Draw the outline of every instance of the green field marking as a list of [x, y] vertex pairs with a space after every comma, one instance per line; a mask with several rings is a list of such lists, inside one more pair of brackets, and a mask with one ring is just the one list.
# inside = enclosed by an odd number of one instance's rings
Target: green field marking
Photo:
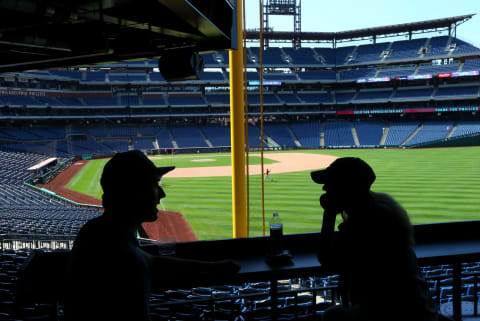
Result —
[[[389, 193], [406, 208], [413, 224], [480, 219], [480, 147], [463, 148], [421, 149], [368, 149], [291, 151], [296, 152], [331, 155], [340, 157], [353, 156], [364, 158], [374, 169], [378, 177], [372, 187], [373, 191]], [[182, 212], [200, 239], [232, 238], [231, 177], [165, 178], [164, 180], [167, 197], [162, 201], [167, 209]], [[323, 192], [322, 186], [311, 182], [309, 171], [286, 173], [272, 173], [273, 181], [265, 181], [265, 213], [267, 226], [273, 212], [279, 212], [284, 224], [284, 233], [297, 233], [319, 231], [321, 227], [322, 213], [318, 199]], [[101, 190], [97, 180], [106, 160], [94, 160], [89, 162], [68, 185], [69, 188], [100, 198]], [[262, 235], [261, 196], [261, 175], [251, 175], [250, 180], [250, 236]], [[175, 155], [172, 161], [158, 166], [174, 165], [180, 168], [180, 159], [188, 160], [202, 158], [230, 159], [229, 154], [197, 154], [193, 155]], [[195, 168], [199, 166], [196, 162], [191, 162]]]

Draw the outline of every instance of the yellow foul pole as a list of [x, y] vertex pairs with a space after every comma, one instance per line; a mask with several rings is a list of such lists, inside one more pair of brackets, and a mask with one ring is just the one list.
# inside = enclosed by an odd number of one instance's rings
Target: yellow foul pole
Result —
[[247, 237], [246, 207], [245, 170], [244, 106], [243, 81], [243, 73], [242, 26], [242, 0], [236, 0], [237, 12], [237, 49], [229, 51], [230, 77], [230, 115], [231, 137], [232, 179], [232, 205], [233, 235], [234, 238]]

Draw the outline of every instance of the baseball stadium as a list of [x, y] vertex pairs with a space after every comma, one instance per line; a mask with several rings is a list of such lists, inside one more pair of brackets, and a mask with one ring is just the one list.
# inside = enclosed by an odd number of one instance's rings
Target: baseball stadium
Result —
[[[223, 0], [219, 6], [192, 1], [199, 8], [186, 14], [187, 0], [177, 6], [158, 0], [158, 7], [175, 13], [180, 22], [165, 16], [165, 26], [139, 27], [145, 10], [132, 11], [133, 1], [97, 8], [80, 5], [67, 8], [48, 0], [45, 8], [31, 5], [35, 1], [19, 0], [18, 5], [0, 4], [2, 20], [0, 78], [0, 320], [62, 320], [62, 301], [43, 293], [53, 274], [45, 272], [42, 287], [27, 279], [29, 297], [17, 289], [34, 253], [67, 253], [84, 223], [103, 214], [100, 178], [105, 165], [116, 153], [140, 149], [157, 166], [176, 166], [159, 181], [167, 196], [160, 201], [157, 221], [142, 224], [137, 236], [145, 243], [160, 244], [172, 241], [178, 253], [208, 249], [220, 252], [230, 244], [246, 256], [258, 252], [268, 239], [268, 223], [274, 212], [281, 217], [285, 236], [293, 253], [301, 240], [315, 241], [322, 227], [321, 187], [310, 179], [311, 171], [326, 168], [340, 157], [359, 157], [372, 166], [377, 176], [371, 190], [390, 194], [406, 209], [420, 244], [455, 242], [458, 234], [472, 242], [480, 215], [480, 48], [461, 39], [461, 25], [479, 17], [474, 14], [339, 32], [302, 32], [300, 26], [301, 0], [267, 1], [263, 8], [265, 22], [259, 30], [233, 29], [242, 16], [233, 1]], [[311, 320], [329, 306], [338, 304], [338, 275], [317, 274], [314, 266], [304, 270], [279, 272], [273, 292], [272, 278], [257, 274], [217, 285], [191, 283], [185, 288], [154, 291], [151, 296], [151, 320]], [[423, 257], [421, 267], [441, 314], [456, 320], [478, 319], [478, 278], [480, 274], [480, 252], [475, 242], [475, 249], [458, 256], [448, 254]], [[292, 32], [276, 32], [268, 27], [269, 15], [291, 15], [295, 22]], [[204, 22], [197, 29], [183, 26], [195, 11]], [[20, 21], [36, 21], [23, 28]], [[234, 66], [234, 51], [241, 53]], [[64, 30], [50, 31], [58, 23]], [[135, 50], [122, 43], [138, 44]], [[116, 24], [116, 18], [132, 22]], [[118, 36], [121, 41], [102, 41]], [[78, 37], [78, 43], [63, 40]], [[242, 80], [234, 85], [235, 76]], [[35, 28], [41, 29], [29, 38]]]

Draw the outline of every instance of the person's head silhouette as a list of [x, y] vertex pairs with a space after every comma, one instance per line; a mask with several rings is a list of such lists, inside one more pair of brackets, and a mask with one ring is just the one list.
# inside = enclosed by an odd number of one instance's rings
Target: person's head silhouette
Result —
[[326, 192], [321, 198], [321, 203], [324, 208], [339, 213], [356, 206], [364, 200], [368, 199], [371, 186], [375, 180], [376, 176], [372, 168], [366, 162], [359, 158], [353, 157], [337, 158], [328, 168], [321, 170], [311, 172], [311, 176], [313, 181], [319, 184], [324, 184], [323, 188]]
[[135, 150], [115, 154], [113, 158], [108, 161], [104, 167], [100, 182], [103, 189], [103, 205], [106, 212], [113, 212], [122, 218], [132, 220], [138, 223], [151, 221], [155, 221], [157, 217], [157, 206], [160, 200], [165, 197], [165, 193], [158, 183], [162, 176], [176, 167], [171, 166], [169, 167], [156, 167], [153, 162], [144, 155], [141, 151]]

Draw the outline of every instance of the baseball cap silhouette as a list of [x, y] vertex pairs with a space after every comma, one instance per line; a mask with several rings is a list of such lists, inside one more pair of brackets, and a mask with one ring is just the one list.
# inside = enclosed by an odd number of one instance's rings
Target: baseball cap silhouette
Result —
[[132, 151], [117, 153], [107, 162], [103, 170], [100, 183], [104, 191], [110, 189], [117, 189], [124, 186], [128, 186], [135, 187], [135, 184], [140, 184], [158, 179], [165, 174], [175, 168], [174, 166], [162, 167], [158, 167], [139, 150], [132, 150]]
[[351, 185], [369, 190], [376, 178], [376, 176], [373, 170], [366, 162], [359, 158], [355, 157], [346, 157], [342, 158], [339, 158], [330, 164], [330, 166], [325, 169], [311, 172], [311, 177], [314, 182], [320, 184], [324, 184], [332, 182], [338, 182]]

